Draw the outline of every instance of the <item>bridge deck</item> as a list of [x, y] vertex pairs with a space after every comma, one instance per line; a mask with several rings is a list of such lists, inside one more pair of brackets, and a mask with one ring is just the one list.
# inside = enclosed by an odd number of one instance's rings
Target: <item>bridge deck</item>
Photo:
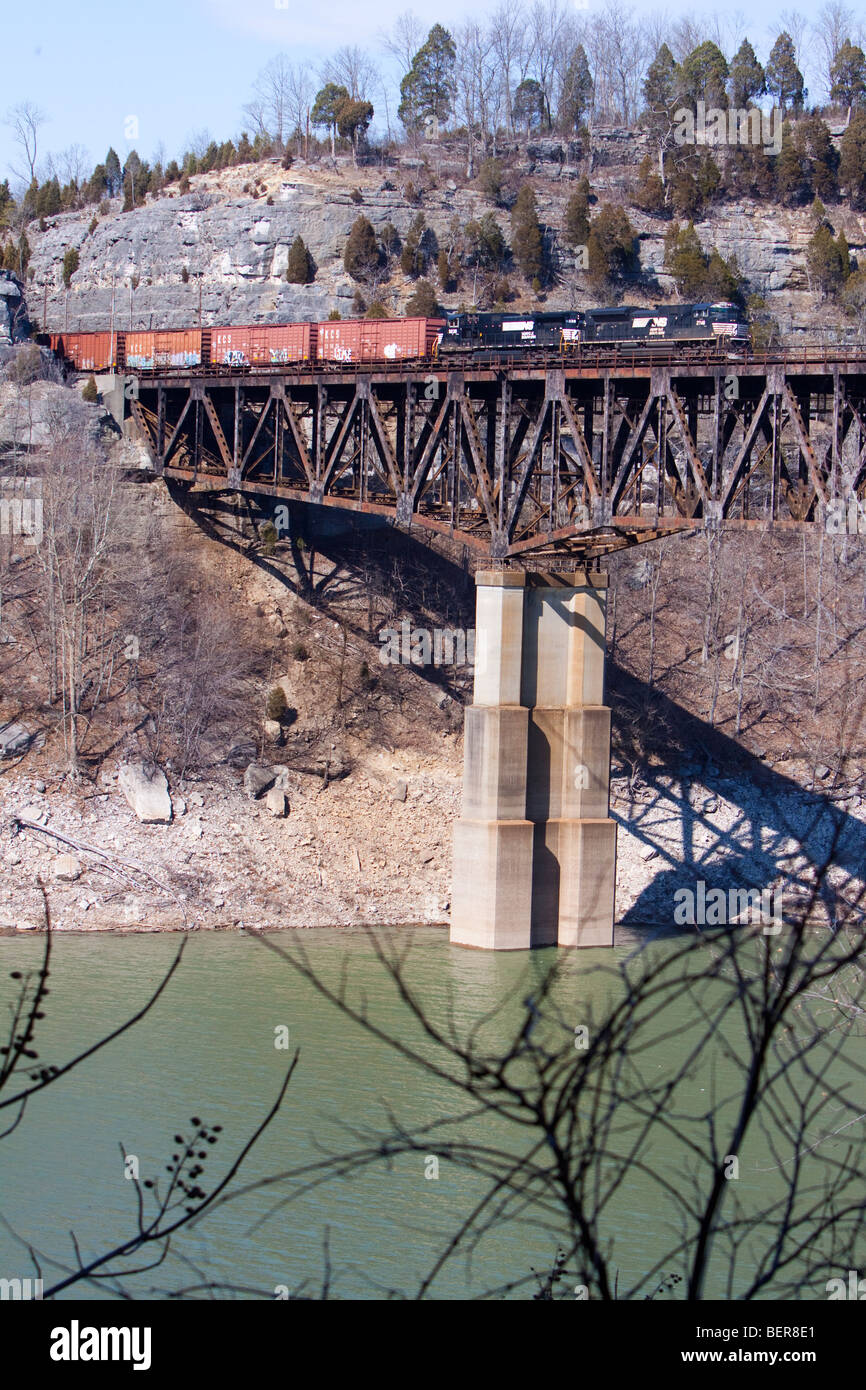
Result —
[[126, 383], [131, 412], [159, 470], [194, 491], [238, 490], [376, 514], [445, 534], [502, 563], [561, 558], [568, 563], [680, 529], [726, 521], [737, 525], [822, 523], [832, 530], [859, 529], [866, 481], [866, 349], [826, 350], [813, 345], [788, 353], [743, 359], [699, 348], [673, 354], [598, 350], [526, 359], [470, 356], [409, 364], [310, 366], [141, 373]]

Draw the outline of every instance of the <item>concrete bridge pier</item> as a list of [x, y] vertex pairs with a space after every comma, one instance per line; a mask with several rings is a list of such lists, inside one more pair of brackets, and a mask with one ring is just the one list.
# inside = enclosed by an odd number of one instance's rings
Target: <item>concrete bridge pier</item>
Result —
[[588, 572], [544, 574], [503, 571], [476, 574], [477, 593], [474, 701], [466, 711], [462, 814], [455, 826], [451, 942], [486, 949], [524, 949], [536, 946], [612, 946], [617, 825], [609, 819], [610, 711], [604, 704], [605, 627], [607, 576]]

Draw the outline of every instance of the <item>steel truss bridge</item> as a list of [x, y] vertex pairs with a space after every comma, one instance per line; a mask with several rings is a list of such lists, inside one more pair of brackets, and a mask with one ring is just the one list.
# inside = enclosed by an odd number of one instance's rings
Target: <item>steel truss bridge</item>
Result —
[[125, 384], [130, 410], [159, 473], [194, 492], [244, 491], [390, 517], [400, 528], [425, 527], [498, 562], [572, 562], [681, 530], [724, 522], [743, 526], [839, 522], [829, 529], [846, 529], [866, 499], [866, 350], [805, 349], [797, 355], [734, 360], [693, 351], [664, 357], [622, 351], [565, 357], [454, 360], [380, 366], [276, 367], [266, 372], [230, 368], [143, 373]]

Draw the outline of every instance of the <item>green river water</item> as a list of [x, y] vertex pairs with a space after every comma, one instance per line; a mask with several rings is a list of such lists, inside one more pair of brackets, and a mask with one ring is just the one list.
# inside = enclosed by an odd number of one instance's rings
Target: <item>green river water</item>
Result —
[[[61, 1259], [69, 1258], [71, 1229], [86, 1256], [111, 1245], [134, 1227], [134, 1185], [125, 1179], [119, 1145], [138, 1158], [142, 1178], [161, 1175], [192, 1115], [224, 1127], [220, 1143], [208, 1160], [216, 1172], [263, 1118], [285, 1071], [287, 1054], [273, 1045], [282, 1026], [301, 1056], [282, 1110], [242, 1169], [244, 1183], [355, 1144], [357, 1131], [387, 1132], [388, 1109], [406, 1125], [453, 1115], [460, 1103], [445, 1082], [431, 1078], [350, 1021], [251, 935], [201, 933], [190, 938], [179, 972], [145, 1020], [30, 1103], [20, 1126], [0, 1144], [0, 1214], [26, 1242]], [[320, 1288], [324, 1264], [323, 1243], [327, 1229], [334, 1296], [375, 1299], [391, 1288], [411, 1296], [479, 1191], [475, 1178], [445, 1161], [436, 1180], [425, 1177], [424, 1155], [411, 1154], [323, 1186], [277, 1211], [280, 1187], [248, 1193], [178, 1238], [176, 1249], [195, 1263], [203, 1278], [273, 1296], [277, 1286]], [[58, 1063], [120, 1023], [145, 1001], [179, 947], [175, 936], [56, 937], [46, 1015], [38, 1040], [40, 1063]], [[442, 1018], [450, 1004], [459, 1031], [509, 997], [503, 1018], [491, 1026], [503, 1035], [526, 993], [557, 957], [555, 952], [493, 954], [452, 948], [443, 929], [403, 928], [393, 938], [410, 945], [408, 977], [431, 1012]], [[556, 1248], [550, 1236], [531, 1227], [510, 1225], [491, 1233], [471, 1256], [450, 1260], [431, 1288], [434, 1298], [466, 1297], [551, 1264]], [[334, 982], [347, 961], [354, 998], [363, 991], [377, 1020], [400, 1037], [407, 1031], [406, 1015], [364, 932], [318, 929], [279, 938], [300, 940], [322, 976]], [[667, 1246], [666, 1215], [646, 1180], [637, 1175], [625, 1185], [609, 1225], [623, 1282], [637, 1278]], [[580, 952], [569, 959], [556, 991], [560, 1007], [579, 1021], [612, 987], [589, 967], [625, 954], [634, 947], [615, 952]], [[174, 1261], [127, 1281], [136, 1297], [153, 1297], [200, 1280], [193, 1270]], [[33, 967], [41, 957], [41, 940], [4, 937], [0, 942], [3, 1000], [13, 997], [9, 971]], [[33, 1273], [26, 1253], [6, 1229], [0, 1229], [0, 1275], [21, 1277]], [[686, 990], [669, 1005], [671, 1028], [685, 1020], [692, 1005]], [[690, 1083], [694, 1106], [705, 1104], [711, 1078], [699, 1072]], [[661, 1039], [652, 1065], [664, 1068], [681, 1042]], [[744, 1190], [763, 1182], [758, 1154], [741, 1179]], [[680, 1158], [661, 1144], [657, 1162], [676, 1165]], [[713, 1066], [713, 1085], [725, 1082], [725, 1062]], [[99, 1289], [78, 1290], [69, 1296], [101, 1297]], [[671, 943], [657, 942], [648, 949], [664, 953]]]

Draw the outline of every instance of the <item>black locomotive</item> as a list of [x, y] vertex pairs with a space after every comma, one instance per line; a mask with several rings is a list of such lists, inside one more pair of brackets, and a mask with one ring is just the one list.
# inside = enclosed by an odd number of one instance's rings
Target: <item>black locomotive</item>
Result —
[[749, 346], [749, 330], [742, 311], [729, 302], [657, 306], [650, 308], [620, 306], [615, 308], [559, 311], [536, 314], [463, 312], [448, 313], [439, 351], [491, 350], [495, 352], [546, 348], [566, 351], [584, 344], [622, 344], [647, 345], [716, 343], [741, 350]]

